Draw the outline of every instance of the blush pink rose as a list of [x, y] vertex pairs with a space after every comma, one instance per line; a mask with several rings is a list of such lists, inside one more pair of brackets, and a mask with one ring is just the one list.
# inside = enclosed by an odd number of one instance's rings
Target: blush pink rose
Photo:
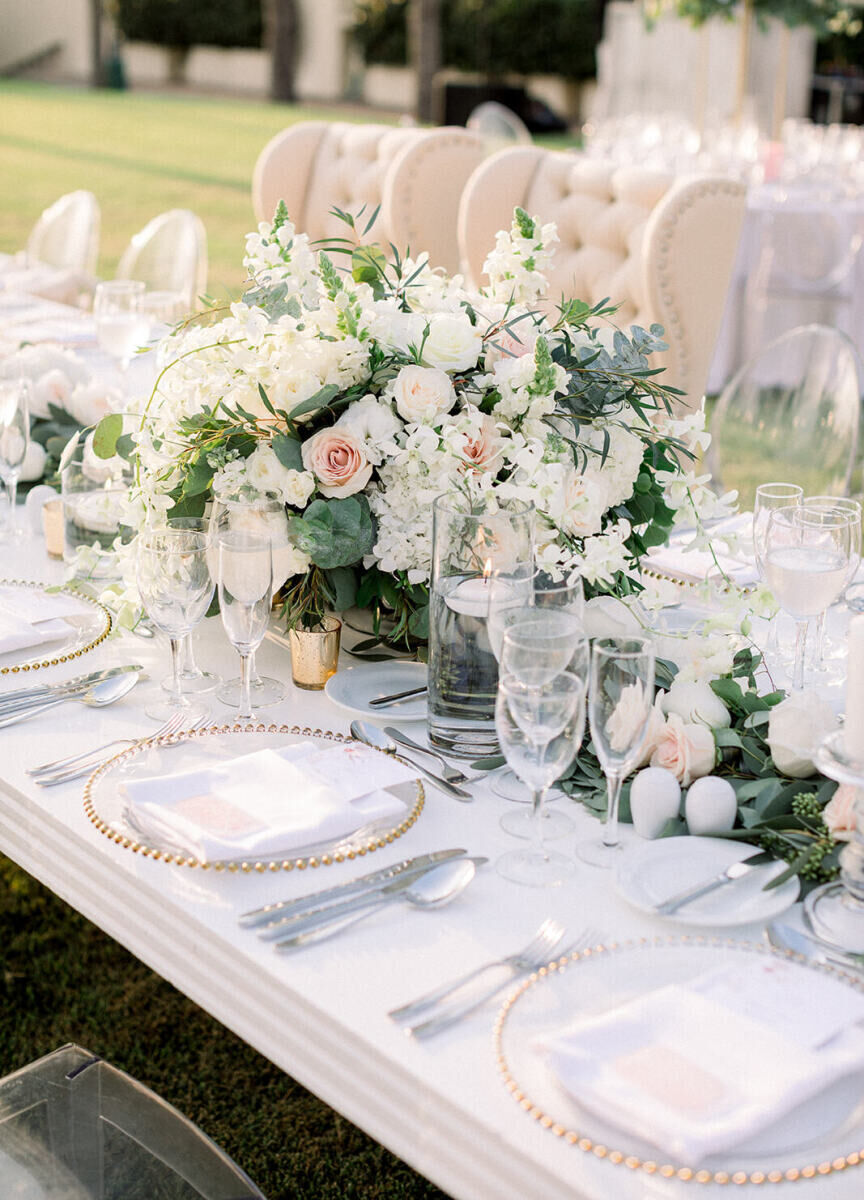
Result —
[[373, 469], [368, 460], [362, 441], [349, 429], [342, 427], [333, 427], [320, 431], [303, 443], [301, 452], [304, 468], [313, 473], [318, 481], [320, 492], [327, 497], [344, 498], [361, 491], [369, 481]]
[[503, 444], [503, 439], [499, 433], [495, 420], [490, 415], [484, 415], [479, 433], [476, 438], [466, 438], [462, 451], [464, 457], [474, 469], [488, 469], [500, 452]]
[[850, 784], [841, 784], [836, 790], [832, 798], [823, 810], [823, 820], [831, 835], [837, 841], [850, 841], [856, 830], [856, 801], [857, 789]]
[[687, 787], [693, 780], [709, 774], [714, 768], [716, 756], [715, 744], [713, 734], [705, 725], [697, 723], [685, 723], [677, 713], [670, 713], [667, 718], [665, 728], [650, 759], [651, 767], [663, 767], [671, 772], [683, 787]]

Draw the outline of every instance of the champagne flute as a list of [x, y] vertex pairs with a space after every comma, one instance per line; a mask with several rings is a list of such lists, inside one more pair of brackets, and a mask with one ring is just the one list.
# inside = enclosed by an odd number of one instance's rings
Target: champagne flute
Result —
[[[192, 634], [189, 633], [182, 638], [180, 676], [183, 693], [200, 695], [214, 690], [222, 682], [220, 676], [208, 671], [201, 670], [195, 661]], [[211, 574], [215, 574], [212, 552], [210, 545], [210, 522], [208, 518], [182, 517], [180, 518], [167, 518], [159, 528], [185, 530], [200, 533], [207, 537], [211, 566]], [[173, 690], [173, 681], [170, 676], [161, 684], [164, 690], [169, 691]]]
[[270, 617], [273, 592], [273, 564], [270, 538], [265, 534], [239, 530], [226, 530], [218, 535], [218, 589], [222, 622], [229, 639], [240, 655], [241, 667], [238, 718], [252, 721], [256, 715], [253, 711], [250, 686], [251, 678], [251, 656], [262, 640]]
[[655, 655], [653, 643], [648, 638], [632, 636], [598, 639], [592, 644], [588, 709], [592, 741], [607, 782], [607, 812], [602, 837], [583, 843], [577, 847], [578, 858], [592, 865], [607, 868], [613, 866], [620, 848], [618, 821], [620, 797], [623, 781], [638, 763], [647, 732], [654, 701]]
[[804, 661], [808, 620], [821, 614], [839, 597], [847, 583], [853, 541], [852, 528], [856, 520], [854, 515], [835, 508], [831, 509], [794, 505], [773, 510], [768, 523], [765, 544], [765, 565], [766, 581], [779, 605], [796, 621], [796, 644], [792, 683], [793, 690], [802, 690], [804, 681]]
[[147, 709], [147, 715], [162, 722], [179, 709], [189, 721], [208, 714], [206, 706], [193, 703], [183, 694], [180, 673], [182, 639], [189, 634], [205, 615], [213, 596], [214, 584], [208, 560], [208, 537], [194, 530], [162, 529], [142, 531], [136, 543], [136, 570], [138, 587], [143, 607], [153, 625], [168, 636], [171, 648], [172, 678], [168, 702], [156, 704]]
[[585, 712], [585, 689], [583, 681], [566, 673], [549, 678], [541, 672], [533, 679], [503, 675], [499, 681], [496, 705], [496, 729], [502, 750], [509, 764], [530, 789], [532, 794], [533, 844], [506, 853], [497, 860], [496, 869], [506, 879], [526, 885], [542, 887], [561, 884], [574, 873], [575, 865], [570, 858], [547, 849], [544, 844], [543, 800], [550, 786], [568, 767], [577, 753], [584, 732]]
[[14, 542], [22, 540], [25, 534], [18, 524], [16, 515], [17, 487], [20, 472], [28, 451], [30, 438], [30, 381], [22, 378], [13, 380], [0, 380], [0, 478], [5, 486], [8, 502], [8, 518], [0, 540]]
[[148, 338], [150, 327], [148, 317], [141, 304], [147, 287], [143, 282], [131, 280], [113, 280], [98, 283], [94, 292], [93, 313], [98, 344], [105, 353], [117, 360], [121, 373], [125, 379], [133, 354]]
[[[250, 493], [248, 489], [221, 494], [215, 498], [210, 515], [210, 527], [216, 539], [226, 530], [244, 530], [266, 534], [271, 539], [274, 593], [291, 573], [290, 561], [293, 552], [288, 535], [288, 524], [285, 506], [281, 498], [269, 493]], [[252, 699], [257, 709], [281, 702], [287, 694], [285, 685], [276, 678], [257, 675], [254, 649], [249, 664]], [[219, 700], [235, 708], [240, 702], [241, 680], [236, 678], [224, 682], [217, 693]]]
[[[851, 498], [830, 496], [806, 496], [802, 502], [803, 506], [830, 510], [832, 509], [851, 514], [853, 521], [851, 529], [851, 552], [847, 579], [838, 601], [843, 601], [847, 589], [857, 573], [861, 561], [862, 521], [862, 511], [860, 501]], [[825, 635], [826, 609], [816, 618], [815, 623], [812, 668], [817, 671], [823, 671], [827, 669], [825, 649]]]
[[[768, 523], [772, 511], [778, 508], [799, 504], [803, 497], [803, 488], [798, 485], [784, 482], [770, 482], [758, 486], [755, 494], [752, 532], [755, 562], [760, 580], [765, 583], [765, 543]], [[778, 627], [776, 619], [772, 619], [769, 626], [767, 642], [765, 649], [771, 654], [778, 650]]]

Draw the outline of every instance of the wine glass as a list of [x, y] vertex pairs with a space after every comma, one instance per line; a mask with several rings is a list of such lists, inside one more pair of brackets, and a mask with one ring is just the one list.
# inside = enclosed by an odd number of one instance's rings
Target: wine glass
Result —
[[797, 505], [772, 510], [768, 524], [765, 542], [765, 571], [766, 581], [779, 605], [796, 621], [796, 641], [792, 688], [801, 691], [804, 681], [804, 660], [808, 620], [821, 614], [840, 596], [847, 582], [853, 543], [852, 528], [856, 520], [854, 515], [835, 508], [827, 509]]
[[557, 579], [547, 572], [538, 571], [534, 578], [534, 605], [539, 608], [546, 608], [564, 610], [576, 616], [580, 621], [584, 621], [585, 602], [583, 580], [576, 572]]
[[[847, 580], [838, 600], [842, 600], [847, 589], [857, 573], [861, 561], [862, 521], [862, 509], [859, 501], [848, 497], [822, 496], [808, 496], [801, 501], [804, 506], [830, 510], [832, 509], [851, 514], [853, 521], [851, 532], [851, 550]], [[813, 670], [822, 671], [827, 669], [825, 650], [825, 633], [826, 609], [815, 619], [814, 642], [812, 664]], [[845, 657], [845, 646], [842, 652]]]
[[[574, 614], [562, 610], [533, 608], [528, 610], [522, 623], [512, 626], [505, 632], [500, 655], [500, 668], [502, 673], [524, 682], [531, 681], [535, 684], [551, 684], [564, 672], [581, 680], [587, 692], [589, 657], [589, 645], [581, 623]], [[500, 820], [501, 827], [513, 836], [531, 838], [534, 821], [531, 813], [523, 810], [504, 813]], [[569, 817], [545, 806], [542, 817], [544, 837], [549, 840], [567, 835], [575, 828]], [[504, 781], [506, 789], [494, 789], [506, 798], [526, 802], [531, 800], [516, 774], [512, 774]], [[507, 786], [511, 778], [516, 787]]]
[[[768, 523], [772, 511], [778, 508], [799, 504], [803, 497], [803, 488], [798, 485], [782, 482], [772, 482], [759, 485], [755, 494], [752, 532], [755, 562], [760, 580], [765, 583], [765, 541]], [[776, 652], [778, 647], [778, 628], [776, 620], [772, 620], [769, 626], [767, 642], [765, 649], [770, 653]]]
[[149, 319], [141, 304], [147, 287], [143, 282], [131, 280], [112, 280], [98, 283], [94, 292], [93, 313], [98, 344], [105, 353], [117, 360], [124, 379], [134, 353], [147, 339], [150, 329]]
[[583, 681], [565, 672], [550, 678], [540, 671], [536, 677], [521, 679], [506, 675], [500, 677], [496, 705], [496, 729], [503, 753], [516, 774], [532, 790], [533, 844], [506, 853], [497, 860], [496, 869], [505, 879], [531, 886], [556, 886], [574, 874], [575, 865], [570, 858], [547, 849], [544, 844], [543, 800], [550, 786], [568, 767], [577, 753], [584, 732], [585, 712], [585, 687]]
[[241, 530], [224, 530], [218, 534], [218, 589], [222, 622], [229, 639], [240, 655], [241, 667], [238, 718], [246, 720], [255, 720], [251, 696], [251, 656], [262, 640], [269, 620], [273, 593], [273, 558], [270, 538], [265, 534]]
[[607, 812], [602, 837], [577, 846], [578, 857], [591, 865], [607, 868], [614, 864], [620, 848], [618, 822], [620, 795], [623, 781], [638, 763], [646, 735], [654, 702], [655, 654], [653, 643], [648, 638], [633, 636], [598, 639], [592, 644], [588, 708], [591, 733], [594, 749], [606, 777], [607, 789]]
[[[208, 671], [201, 670], [195, 661], [192, 634], [189, 633], [182, 638], [180, 675], [182, 690], [186, 695], [194, 694], [199, 695], [212, 691], [222, 682], [220, 676]], [[179, 518], [167, 518], [158, 528], [186, 530], [205, 534], [210, 544], [210, 522], [208, 518], [183, 517]], [[169, 691], [173, 690], [173, 681], [170, 676], [161, 684], [164, 690]], [[210, 551], [211, 574], [215, 575], [212, 547]]]
[[18, 478], [29, 448], [30, 432], [30, 381], [24, 378], [13, 380], [0, 380], [0, 478], [5, 486], [9, 506], [8, 518], [0, 540], [9, 542], [20, 541], [24, 536], [24, 532], [18, 525], [16, 511]]
[[[285, 506], [281, 499], [269, 493], [249, 493], [248, 489], [216, 496], [211, 510], [210, 525], [215, 540], [225, 531], [234, 530], [264, 533], [269, 537], [272, 550], [274, 593], [291, 573], [290, 560], [293, 552], [288, 535], [288, 524]], [[249, 664], [251, 693], [256, 709], [280, 703], [287, 695], [285, 685], [277, 679], [256, 674], [254, 649]], [[234, 708], [240, 703], [241, 679], [235, 678], [224, 683], [217, 693], [219, 700]]]
[[172, 679], [168, 702], [156, 704], [147, 710], [147, 715], [161, 722], [178, 710], [191, 721], [208, 713], [205, 705], [191, 703], [183, 693], [180, 673], [182, 641], [206, 614], [214, 592], [214, 583], [208, 559], [209, 538], [195, 530], [162, 529], [142, 531], [136, 542], [136, 570], [138, 587], [143, 607], [153, 625], [168, 636], [171, 648]]

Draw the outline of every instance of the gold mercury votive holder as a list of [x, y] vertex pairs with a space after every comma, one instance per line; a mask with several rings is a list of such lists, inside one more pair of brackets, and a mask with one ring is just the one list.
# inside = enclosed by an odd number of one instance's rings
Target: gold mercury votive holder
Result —
[[60, 559], [63, 557], [64, 545], [63, 504], [61, 497], [49, 500], [42, 506], [42, 525], [44, 534], [46, 551], [49, 557]]
[[314, 629], [294, 628], [288, 630], [293, 682], [298, 687], [305, 690], [321, 690], [337, 671], [342, 622], [337, 617], [327, 616]]

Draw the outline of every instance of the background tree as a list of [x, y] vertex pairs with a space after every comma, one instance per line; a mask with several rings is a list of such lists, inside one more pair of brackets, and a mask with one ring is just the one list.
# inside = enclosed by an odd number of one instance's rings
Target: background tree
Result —
[[434, 85], [435, 77], [441, 65], [441, 0], [410, 0], [409, 19], [409, 37], [410, 61], [416, 72], [417, 86], [416, 117], [419, 121], [429, 123], [436, 121], [439, 116], [437, 109]]
[[263, 12], [264, 20], [264, 43], [271, 55], [271, 99], [278, 101], [293, 101], [295, 97], [295, 86], [296, 68], [299, 40], [299, 13], [296, 0], [264, 0]]

